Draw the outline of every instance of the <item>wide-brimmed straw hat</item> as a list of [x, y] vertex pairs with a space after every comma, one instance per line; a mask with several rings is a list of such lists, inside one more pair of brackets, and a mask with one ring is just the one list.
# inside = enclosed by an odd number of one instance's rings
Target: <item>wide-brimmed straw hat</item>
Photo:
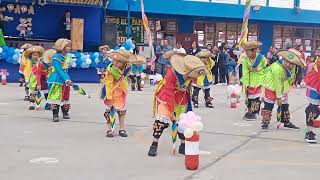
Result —
[[29, 43], [26, 43], [24, 44], [19, 48], [25, 50], [33, 46], [33, 45]]
[[45, 51], [43, 55], [43, 61], [48, 64], [51, 64], [51, 58], [55, 55], [57, 51], [54, 49], [49, 49]]
[[99, 51], [102, 51], [102, 49], [106, 48], [108, 52], [110, 49], [108, 45], [104, 45], [99, 47]]
[[204, 75], [208, 73], [208, 72], [204, 63], [197, 57], [190, 55], [173, 54], [170, 59], [171, 65], [179, 74], [187, 76], [192, 78], [196, 78], [202, 75]]
[[213, 57], [213, 55], [210, 51], [206, 50], [201, 50], [200, 52], [196, 54], [196, 57], [201, 58], [209, 58]]
[[119, 61], [129, 63], [136, 61], [136, 59], [137, 57], [133, 54], [128, 51], [122, 49], [118, 49], [118, 50], [113, 51], [107, 54], [108, 57], [115, 61]]
[[59, 51], [63, 51], [66, 46], [72, 42], [68, 39], [60, 38], [62, 39], [59, 39], [56, 41], [54, 46], [52, 47], [55, 49]]
[[261, 42], [257, 41], [248, 41], [244, 43], [243, 46], [245, 50], [248, 50], [257, 48], [261, 46], [263, 44]]
[[181, 53], [177, 51], [171, 50], [166, 52], [163, 54], [163, 56], [164, 58], [170, 60], [168, 59], [172, 59], [171, 58], [174, 54], [183, 56], [187, 56], [186, 55], [185, 53]]
[[301, 53], [295, 49], [292, 48], [286, 51], [281, 51], [277, 54], [280, 56], [284, 59], [288, 61], [293, 64], [303, 67], [307, 66], [306, 65], [306, 61], [301, 58]]
[[39, 53], [40, 57], [42, 56], [45, 50], [42, 46], [33, 46], [31, 47], [27, 49], [26, 48], [25, 54], [24, 52], [25, 57], [29, 58], [31, 54], [36, 52]]
[[136, 59], [130, 62], [133, 64], [137, 64], [138, 65], [142, 64], [146, 64], [147, 60], [145, 56], [141, 55], [136, 55]]

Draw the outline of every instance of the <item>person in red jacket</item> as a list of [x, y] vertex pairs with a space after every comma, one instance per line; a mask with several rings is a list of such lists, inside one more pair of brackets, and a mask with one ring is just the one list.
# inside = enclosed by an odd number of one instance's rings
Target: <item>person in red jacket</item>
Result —
[[154, 139], [148, 153], [148, 156], [157, 156], [158, 141], [162, 134], [165, 129], [169, 127], [169, 122], [172, 121], [172, 133], [173, 142], [175, 142], [177, 134], [181, 141], [181, 145], [179, 147], [179, 153], [184, 154], [185, 150], [184, 137], [183, 133], [178, 131], [178, 120], [181, 114], [192, 110], [191, 100], [190, 96], [191, 88], [191, 84], [192, 80], [200, 76], [208, 73], [205, 64], [198, 58], [194, 56], [170, 51], [164, 55], [170, 59], [170, 66], [167, 67], [167, 73], [165, 77], [159, 84], [156, 89], [154, 96], [153, 112], [155, 119], [153, 126], [153, 135]]

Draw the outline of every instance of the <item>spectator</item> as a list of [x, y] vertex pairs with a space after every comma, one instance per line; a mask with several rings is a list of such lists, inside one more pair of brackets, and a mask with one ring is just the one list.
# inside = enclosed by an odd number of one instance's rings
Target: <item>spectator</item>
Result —
[[223, 45], [222, 44], [219, 48], [220, 52], [218, 55], [217, 60], [218, 60], [219, 76], [219, 83], [225, 85], [229, 83], [229, 80], [226, 66], [226, 62], [228, 61], [227, 59], [229, 55], [225, 53], [227, 53], [226, 47]]
[[163, 40], [163, 47], [162, 45], [158, 45], [156, 49], [156, 54], [159, 58], [157, 59], [156, 70], [157, 68], [157, 73], [161, 74], [164, 77], [166, 73], [166, 67], [168, 64], [168, 60], [163, 57], [163, 54], [168, 51], [172, 50], [172, 47], [169, 46], [168, 41], [169, 40]]
[[[295, 83], [297, 87], [301, 87], [301, 83], [303, 79], [305, 72], [305, 68], [298, 66], [296, 68], [297, 77], [296, 78], [296, 83]], [[304, 61], [305, 59], [306, 61], [304, 51], [304, 47], [302, 45], [298, 45], [297, 47], [296, 45], [296, 50], [297, 50], [301, 53], [301, 57]]]
[[213, 53], [213, 48], [211, 44], [208, 44], [207, 46], [207, 50], [212, 53]]
[[138, 55], [139, 53], [139, 48], [136, 43], [134, 39], [132, 39], [132, 41], [135, 47], [133, 50], [133, 54]]
[[201, 51], [201, 50], [198, 45], [196, 41], [193, 41], [190, 49], [188, 50], [188, 54], [192, 55], [196, 56], [195, 55]]
[[236, 73], [236, 68], [238, 60], [238, 58], [236, 54], [235, 55], [234, 51], [236, 47], [236, 45], [233, 45], [231, 49], [228, 51], [226, 55], [227, 55], [227, 67], [229, 78], [230, 80], [230, 76], [233, 76], [233, 79], [235, 79]]
[[213, 50], [215, 65], [212, 69], [212, 73], [214, 77], [214, 83], [215, 85], [218, 84], [219, 75], [218, 70], [218, 59], [217, 59], [219, 52], [219, 50], [217, 46], [215, 46], [214, 45]]
[[269, 66], [278, 60], [279, 58], [277, 54], [278, 54], [278, 50], [274, 45], [270, 47], [270, 51], [267, 53], [268, 65]]
[[187, 54], [186, 53], [186, 52], [184, 48], [183, 48], [181, 43], [178, 41], [176, 42], [176, 46], [173, 50], [176, 52]]

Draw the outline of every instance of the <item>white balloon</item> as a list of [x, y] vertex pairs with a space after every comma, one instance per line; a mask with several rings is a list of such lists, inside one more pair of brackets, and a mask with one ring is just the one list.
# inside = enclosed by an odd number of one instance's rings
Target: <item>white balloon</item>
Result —
[[0, 55], [3, 51], [3, 50], [0, 46]]
[[91, 57], [90, 56], [88, 53], [86, 56], [87, 59]]
[[184, 130], [184, 134], [185, 138], [191, 138], [193, 136], [194, 132], [192, 129], [188, 128]]
[[93, 61], [89, 58], [87, 59], [86, 60], [86, 64], [90, 65], [92, 62]]
[[122, 46], [122, 47], [119, 48], [125, 50], [125, 49], [126, 48]]
[[133, 53], [133, 49], [130, 49], [129, 52], [132, 53]]
[[72, 68], [76, 67], [77, 63], [76, 65], [76, 62], [73, 62], [71, 65], [71, 67], [74, 67]]
[[196, 123], [195, 121], [192, 125], [193, 130], [197, 132], [199, 132], [203, 130], [203, 126], [202, 122], [198, 121]]
[[98, 64], [100, 60], [98, 59], [100, 58], [95, 58], [95, 63]]

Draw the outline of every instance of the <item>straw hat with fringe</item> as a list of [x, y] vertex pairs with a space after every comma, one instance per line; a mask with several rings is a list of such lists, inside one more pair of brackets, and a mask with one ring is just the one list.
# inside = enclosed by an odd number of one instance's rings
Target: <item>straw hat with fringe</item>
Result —
[[99, 50], [101, 53], [102, 49], [106, 48], [108, 52], [110, 49], [108, 45], [103, 45], [105, 46], [101, 46], [100, 45]]
[[114, 61], [119, 61], [127, 63], [135, 62], [137, 58], [136, 56], [128, 51], [121, 49], [119, 49], [108, 53], [107, 56], [113, 60]]
[[58, 51], [63, 51], [66, 46], [72, 42], [68, 39], [60, 38], [62, 39], [59, 39], [56, 41], [54, 46], [52, 47]]
[[39, 53], [40, 57], [43, 55], [44, 51], [45, 51], [43, 47], [39, 46], [33, 46], [29, 48], [25, 51], [25, 54], [24, 52], [25, 57], [29, 58], [31, 54], [36, 52]]
[[19, 48], [25, 50], [27, 49], [33, 46], [33, 45], [29, 43], [26, 43]]
[[277, 54], [280, 56], [291, 63], [302, 67], [306, 67], [306, 62], [301, 57], [301, 53], [295, 49], [292, 48], [286, 51], [281, 51]]
[[51, 58], [55, 55], [57, 51], [54, 49], [49, 49], [45, 51], [43, 55], [43, 61], [48, 64], [51, 64]]
[[206, 50], [201, 50], [200, 52], [196, 54], [196, 57], [201, 58], [209, 58], [213, 57], [213, 55], [210, 51]]
[[261, 46], [263, 44], [261, 42], [257, 41], [248, 41], [244, 43], [243, 46], [245, 50], [249, 50], [257, 48]]
[[145, 56], [141, 55], [136, 55], [136, 60], [131, 62], [133, 64], [141, 65], [142, 64], [146, 64], [147, 60]]

